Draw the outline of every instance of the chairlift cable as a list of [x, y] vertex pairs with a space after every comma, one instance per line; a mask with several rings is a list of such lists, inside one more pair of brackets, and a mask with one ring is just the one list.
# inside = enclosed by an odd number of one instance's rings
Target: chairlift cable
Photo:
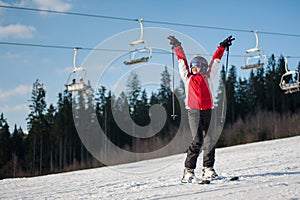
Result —
[[[14, 9], [31, 11], [40, 12], [45, 12], [57, 14], [62, 14], [78, 16], [86, 17], [101, 18], [113, 20], [132, 21], [137, 21], [137, 19], [127, 18], [123, 17], [119, 17], [103, 15], [90, 14], [84, 13], [72, 12], [62, 11], [50, 10], [33, 8], [23, 7], [0, 5], [0, 8]], [[219, 30], [233, 31], [240, 32], [244, 32], [249, 33], [254, 31], [250, 30], [245, 30], [232, 28], [220, 27], [208, 26], [191, 24], [181, 23], [169, 22], [150, 20], [145, 20], [143, 21], [147, 23], [162, 24], [167, 25], [180, 26], [196, 28], [201, 28]], [[260, 31], [261, 34], [275, 35], [291, 37], [300, 37], [300, 34], [280, 33], [264, 31]]]
[[[38, 44], [28, 43], [10, 42], [1, 42], [0, 40], [0, 45], [7, 45], [20, 46], [24, 46], [46, 48], [66, 49], [74, 49], [75, 47], [73, 46], [66, 46], [56, 45]], [[127, 50], [117, 49], [98, 48], [84, 47], [76, 47], [78, 48], [82, 49], [80, 50], [97, 51], [105, 51], [110, 52], [108, 51], [115, 52], [127, 52]], [[170, 52], [168, 52], [157, 50], [152, 50], [152, 53], [159, 54], [170, 54]], [[232, 55], [231, 53], [230, 57], [245, 57], [242, 55]], [[187, 51], [186, 55], [193, 55], [197, 54], [201, 55], [202, 54], [196, 53], [188, 53]], [[300, 58], [300, 56], [289, 56], [289, 58]], [[274, 56], [277, 57], [281, 57], [279, 56]], [[269, 55], [268, 57], [270, 57]]]
[[87, 17], [102, 18], [110, 19], [115, 20], [132, 21], [136, 21], [136, 19], [127, 18], [121, 17], [117, 17], [101, 15], [91, 14], [82, 13], [74, 12], [61, 11], [53, 10], [40, 9], [34, 8], [22, 7], [12, 6], [0, 5], [0, 7], [4, 8], [15, 9], [31, 11], [44, 12], [50, 13], [61, 14], [71, 15]]

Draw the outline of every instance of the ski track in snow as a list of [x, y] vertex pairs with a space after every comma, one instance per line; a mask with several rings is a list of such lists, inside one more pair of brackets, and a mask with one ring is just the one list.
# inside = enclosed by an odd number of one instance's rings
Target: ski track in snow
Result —
[[[239, 181], [226, 182], [223, 180], [217, 180], [208, 185], [186, 184], [179, 183], [183, 172], [183, 162], [185, 158], [185, 154], [174, 155], [168, 157], [149, 160], [115, 166], [85, 170], [28, 178], [20, 178], [0, 180], [0, 199], [102, 199], [118, 199], [122, 200], [126, 199], [130, 200], [137, 199], [198, 199], [260, 199], [284, 199], [293, 200], [300, 199], [300, 153], [299, 155], [300, 136], [288, 138], [254, 143], [230, 147], [217, 149], [216, 154], [216, 161], [215, 168], [220, 175], [225, 176], [231, 176], [236, 175], [240, 177]], [[196, 171], [196, 175], [201, 176], [201, 158]]]

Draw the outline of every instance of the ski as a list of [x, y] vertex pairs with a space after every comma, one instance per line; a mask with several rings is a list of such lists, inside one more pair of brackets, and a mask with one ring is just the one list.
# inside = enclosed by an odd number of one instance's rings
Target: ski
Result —
[[231, 176], [227, 177], [223, 176], [218, 176], [218, 177], [211, 179], [214, 180], [220, 180], [231, 181], [235, 181], [239, 180], [239, 176]]
[[181, 179], [181, 183], [187, 184], [186, 183], [192, 184], [196, 184], [200, 182], [202, 180], [196, 177], [190, 177], [187, 179]]
[[218, 176], [218, 177], [210, 179], [201, 179], [199, 180], [198, 178], [194, 178], [190, 177], [189, 180], [183, 180], [182, 178], [181, 183], [187, 184], [185, 183], [193, 184], [197, 184], [204, 185], [209, 184], [213, 182], [228, 182], [235, 181], [239, 180], [239, 176]]
[[226, 178], [230, 181], [234, 181], [239, 180], [239, 177], [237, 176], [234, 176]]
[[239, 177], [237, 176], [226, 177], [222, 176], [218, 176], [218, 177], [210, 179], [204, 179], [198, 182], [198, 184], [204, 185], [205, 184], [210, 184], [211, 182], [218, 181], [224, 181], [226, 182], [229, 181], [227, 182], [231, 181], [235, 181], [239, 180]]
[[212, 182], [209, 180], [201, 180], [201, 181], [197, 183], [203, 185], [206, 184], [210, 184]]

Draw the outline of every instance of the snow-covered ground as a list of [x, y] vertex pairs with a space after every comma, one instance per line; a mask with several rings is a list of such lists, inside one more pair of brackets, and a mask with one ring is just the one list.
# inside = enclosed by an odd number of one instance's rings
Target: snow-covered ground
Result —
[[[231, 182], [219, 181], [215, 181], [208, 185], [184, 184], [180, 183], [183, 169], [183, 162], [185, 154], [176, 155], [168, 157], [109, 167], [86, 170], [29, 178], [5, 179], [0, 181], [0, 199], [118, 199], [122, 200], [127, 199], [198, 199], [260, 199], [286, 199], [293, 200], [300, 199], [300, 136], [283, 139], [261, 142], [219, 149], [217, 149], [216, 163], [215, 167], [218, 173], [225, 176], [237, 175], [240, 176], [240, 180]], [[196, 174], [200, 175], [201, 168], [198, 168]]]

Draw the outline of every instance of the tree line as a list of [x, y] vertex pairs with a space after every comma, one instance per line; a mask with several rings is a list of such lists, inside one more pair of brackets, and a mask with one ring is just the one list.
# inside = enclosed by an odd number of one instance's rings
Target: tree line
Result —
[[[158, 104], [164, 107], [168, 116], [172, 115], [172, 101], [171, 78], [166, 66], [161, 75], [161, 82], [158, 90], [149, 94], [142, 87], [138, 76], [133, 70], [127, 82], [126, 89], [117, 97], [103, 85], [92, 94], [87, 95], [83, 92], [79, 92], [75, 99], [70, 92], [59, 93], [56, 105], [47, 105], [46, 98], [46, 91], [42, 83], [38, 79], [34, 82], [29, 106], [30, 112], [27, 117], [28, 133], [24, 133], [21, 127], [15, 125], [12, 133], [10, 133], [8, 124], [3, 112], [0, 116], [0, 178], [32, 176], [103, 166], [105, 165], [94, 158], [88, 151], [81, 141], [74, 123], [74, 119], [81, 109], [94, 114], [91, 119], [100, 124], [106, 135], [115, 145], [132, 152], [143, 152], [160, 148], [173, 138], [180, 124], [180, 119], [187, 112], [179, 112], [173, 121], [169, 116], [162, 129], [150, 140], [144, 140], [140, 138], [134, 138], [125, 133], [117, 124], [112, 113], [112, 107], [116, 109], [125, 122], [132, 123], [133, 120], [137, 125], [144, 126], [150, 123], [149, 110], [152, 105]], [[299, 135], [299, 123], [300, 93], [284, 94], [278, 86], [281, 77], [285, 72], [285, 61], [283, 55], [276, 60], [273, 54], [269, 59], [266, 67], [252, 70], [248, 78], [238, 78], [237, 69], [233, 64], [227, 71], [223, 65], [220, 75], [225, 87], [227, 100], [226, 118], [224, 128], [216, 146], [220, 147], [289, 136]], [[175, 109], [179, 111], [185, 97], [183, 84], [174, 91], [176, 95]], [[300, 62], [297, 70], [300, 71]], [[127, 112], [129, 116], [125, 117]]]
[[[299, 114], [300, 110], [300, 92], [285, 94], [279, 86], [280, 81], [283, 74], [286, 73], [285, 64], [285, 59], [282, 55], [276, 60], [273, 54], [269, 59], [266, 67], [253, 70], [252, 69], [248, 78], [237, 78], [236, 67], [232, 66], [229, 70], [225, 83], [226, 87], [227, 102], [226, 123], [218, 144], [220, 146], [227, 146], [256, 141], [266, 140], [297, 135], [300, 135], [300, 127], [298, 122], [300, 118]], [[220, 76], [225, 77], [224, 65]], [[296, 71], [300, 72], [300, 63], [299, 61]], [[289, 80], [284, 81], [289, 82]]]

